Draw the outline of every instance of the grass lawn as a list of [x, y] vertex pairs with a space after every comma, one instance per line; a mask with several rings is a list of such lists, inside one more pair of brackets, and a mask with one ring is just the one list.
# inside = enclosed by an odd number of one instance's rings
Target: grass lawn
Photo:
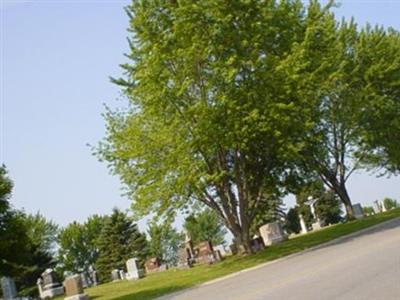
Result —
[[125, 281], [103, 284], [93, 288], [85, 289], [86, 293], [90, 295], [91, 299], [103, 300], [108, 299], [129, 300], [142, 300], [153, 299], [159, 296], [179, 290], [191, 287], [204, 282], [260, 264], [265, 262], [274, 260], [335, 239], [342, 236], [355, 232], [393, 218], [400, 217], [400, 209], [398, 209], [364, 218], [364, 219], [336, 225], [325, 228], [319, 231], [299, 236], [284, 242], [272, 246], [254, 255], [244, 257], [234, 256], [226, 259], [218, 264], [207, 266], [204, 265], [184, 270], [170, 270], [160, 273], [151, 274], [140, 280], [136, 281]]

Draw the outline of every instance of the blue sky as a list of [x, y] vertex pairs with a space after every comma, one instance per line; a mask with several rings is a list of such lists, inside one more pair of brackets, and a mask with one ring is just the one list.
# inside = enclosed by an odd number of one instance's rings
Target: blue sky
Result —
[[[104, 122], [100, 114], [104, 111], [103, 103], [113, 106], [118, 105], [119, 89], [109, 82], [108, 75], [118, 76], [120, 72], [118, 65], [125, 60], [123, 54], [127, 49], [126, 36], [127, 18], [122, 8], [130, 1], [87, 1], [65, 0], [31, 1], [1, 0], [1, 116], [0, 163], [5, 163], [15, 184], [12, 200], [14, 207], [24, 208], [29, 212], [39, 211], [63, 226], [74, 220], [83, 221], [90, 215], [109, 213], [112, 207], [129, 208], [129, 201], [121, 196], [119, 180], [109, 175], [106, 166], [93, 157], [87, 144], [94, 144], [104, 136]], [[400, 1], [342, 1], [341, 7], [335, 10], [337, 16], [354, 17], [359, 24], [376, 23], [400, 29]], [[349, 191], [354, 203], [370, 204], [374, 200], [388, 196], [400, 199], [400, 177], [378, 178], [362, 173], [354, 174], [349, 183]], [[286, 202], [292, 206], [294, 200], [289, 197]]]

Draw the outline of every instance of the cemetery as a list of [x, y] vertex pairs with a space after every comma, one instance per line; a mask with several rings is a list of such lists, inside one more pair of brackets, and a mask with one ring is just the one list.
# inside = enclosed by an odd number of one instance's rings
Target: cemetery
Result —
[[[148, 300], [236, 273], [219, 286], [208, 284], [201, 289], [199, 298], [220, 299], [215, 291], [225, 290], [224, 298], [247, 299], [273, 299], [278, 290], [294, 292], [295, 299], [319, 300], [321, 291], [336, 294], [323, 299], [339, 299], [342, 293], [363, 294], [392, 292], [398, 270], [390, 269], [400, 244], [400, 204], [397, 200], [400, 169], [400, 100], [400, 33], [394, 12], [387, 4], [353, 3], [368, 8], [357, 22], [359, 10], [343, 8], [334, 1], [186, 1], [106, 0], [94, 5], [88, 1], [55, 1], [1, 0], [7, 43], [3, 43], [7, 79], [0, 81], [8, 86], [0, 102], [7, 101], [7, 140], [0, 154], [0, 300]], [[383, 10], [381, 25], [375, 7]], [[210, 297], [203, 297], [206, 288], [211, 288]], [[185, 300], [186, 291], [178, 297]], [[123, 49], [119, 43], [127, 40]]]
[[[268, 246], [265, 250], [258, 251], [256, 254], [248, 256], [233, 255], [225, 256], [222, 261], [210, 264], [210, 260], [216, 259], [211, 256], [211, 243], [202, 243], [199, 248], [192, 250], [199, 253], [199, 263], [195, 263], [194, 267], [174, 268], [160, 272], [146, 272], [138, 266], [137, 260], [133, 258], [127, 261], [126, 266], [128, 272], [124, 274], [125, 280], [120, 276], [120, 270], [113, 271], [110, 275], [114, 280], [109, 283], [101, 284], [84, 289], [82, 276], [76, 275], [65, 278], [62, 285], [54, 279], [52, 270], [46, 270], [38, 281], [38, 288], [41, 292], [42, 299], [49, 298], [48, 294], [57, 299], [78, 300], [86, 300], [92, 297], [101, 300], [111, 299], [129, 295], [142, 300], [153, 299], [166, 293], [182, 289], [257, 265], [261, 263], [286, 256], [337, 238], [400, 216], [400, 208], [362, 218], [355, 221], [329, 226], [316, 231], [301, 235], [288, 239], [283, 234], [279, 225], [275, 224], [269, 224], [260, 228], [260, 235]], [[2, 277], [1, 281], [4, 300], [18, 299], [17, 292], [11, 278]], [[150, 269], [155, 268], [158, 264], [155, 259], [151, 259]], [[186, 249], [182, 248], [187, 255]]]

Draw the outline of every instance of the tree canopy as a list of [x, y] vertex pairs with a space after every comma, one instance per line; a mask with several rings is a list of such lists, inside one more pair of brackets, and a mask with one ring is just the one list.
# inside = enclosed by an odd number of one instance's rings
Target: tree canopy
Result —
[[[364, 120], [359, 112], [371, 107], [380, 101], [398, 102], [398, 66], [385, 64], [369, 47], [376, 36], [391, 57], [398, 53], [398, 33], [377, 28], [357, 29], [355, 22], [338, 22], [331, 11], [332, 0], [325, 7], [312, 0], [306, 8], [300, 0], [266, 1], [145, 1], [137, 0], [127, 7], [129, 22], [129, 62], [123, 65], [126, 77], [112, 80], [121, 85], [128, 102], [126, 110], [108, 110], [106, 114], [107, 134], [96, 151], [101, 160], [106, 160], [125, 185], [127, 194], [133, 200], [132, 209], [140, 216], [155, 213], [159, 215], [173, 215], [180, 209], [185, 209], [199, 202], [214, 210], [227, 228], [231, 231], [243, 251], [251, 252], [249, 243], [251, 227], [273, 194], [284, 194], [297, 186], [301, 177], [317, 174], [339, 197], [345, 206], [348, 216], [352, 218], [352, 206], [346, 187], [347, 178], [369, 158], [367, 144], [375, 148], [369, 127], [372, 116]], [[376, 67], [384, 76], [384, 87], [380, 86], [374, 77]], [[385, 71], [386, 66], [393, 67], [393, 71]]]

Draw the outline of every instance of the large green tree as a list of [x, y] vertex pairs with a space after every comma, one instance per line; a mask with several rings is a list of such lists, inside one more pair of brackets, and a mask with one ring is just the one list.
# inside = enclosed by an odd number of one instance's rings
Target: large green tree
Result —
[[227, 232], [216, 212], [210, 209], [206, 209], [200, 212], [191, 214], [186, 218], [183, 226], [187, 233], [190, 237], [195, 245], [203, 241], [211, 241], [213, 245], [225, 244], [225, 236]]
[[57, 230], [57, 226], [53, 222], [46, 219], [41, 214], [32, 215], [13, 209], [8, 201], [11, 195], [13, 185], [7, 174], [4, 166], [0, 168], [0, 276], [12, 276], [15, 280], [21, 296], [36, 296], [37, 292], [36, 281], [39, 275], [47, 268], [54, 266], [55, 261], [53, 255]]
[[12, 192], [13, 184], [7, 173], [5, 166], [1, 166], [0, 169], [0, 254], [1, 252], [0, 261], [0, 275], [5, 276], [16, 276], [21, 272], [22, 266], [26, 263], [29, 258], [30, 242], [26, 229], [21, 219], [17, 217], [17, 213], [11, 206], [9, 202]]
[[364, 75], [360, 85], [364, 92], [358, 113], [358, 121], [362, 130], [362, 140], [361, 147], [370, 154], [365, 160], [368, 165], [383, 168], [390, 172], [397, 173], [400, 171], [400, 65], [400, 36], [399, 32], [393, 29], [386, 30], [381, 27], [368, 27], [361, 32], [359, 39], [360, 39], [359, 68], [361, 68]]
[[291, 163], [293, 158], [304, 149], [305, 143], [301, 138], [315, 127], [313, 109], [320, 99], [319, 82], [325, 78], [329, 64], [323, 58], [330, 44], [322, 29], [331, 21], [327, 19], [328, 11], [313, 2], [307, 11], [301, 1], [161, 1], [137, 1], [128, 6], [130, 51], [127, 55], [130, 61], [123, 66], [127, 77], [113, 81], [122, 85], [129, 104], [125, 111], [108, 111], [106, 115], [108, 135], [98, 148], [100, 158], [108, 161], [113, 171], [119, 175], [133, 201], [133, 208], [139, 216], [150, 213], [167, 214], [199, 202], [214, 210], [227, 228], [232, 232], [242, 251], [251, 252], [249, 241], [251, 225], [272, 192], [292, 182], [295, 169]]
[[139, 259], [143, 263], [148, 254], [148, 247], [145, 235], [139, 232], [138, 228], [127, 215], [127, 214], [117, 209], [114, 209], [111, 215], [105, 219], [100, 235], [97, 241], [99, 255], [96, 261], [96, 270], [98, 271], [99, 279], [102, 281], [108, 281], [111, 275], [111, 271], [115, 269], [125, 269], [126, 263], [127, 260], [134, 257]]
[[39, 213], [33, 214], [28, 214], [22, 211], [18, 211], [15, 216], [23, 226], [28, 239], [26, 247], [28, 248], [28, 257], [20, 267], [18, 273], [14, 276], [21, 295], [28, 296], [37, 296], [38, 292], [36, 283], [38, 278], [46, 269], [54, 267], [56, 263], [55, 256], [56, 243], [58, 231], [58, 225], [52, 221], [47, 219]]
[[99, 253], [98, 240], [105, 221], [105, 217], [95, 215], [88, 218], [86, 222], [82, 224], [74, 222], [63, 228], [58, 237], [59, 243], [58, 261], [59, 263], [58, 267], [62, 272], [77, 273], [84, 272], [88, 273], [95, 266]]
[[314, 111], [316, 123], [312, 134], [303, 136], [307, 147], [302, 151], [303, 161], [308, 172], [316, 172], [328, 187], [336, 193], [346, 208], [348, 218], [353, 218], [353, 210], [350, 196], [347, 189], [347, 182], [353, 172], [365, 166], [366, 162], [376, 166], [395, 167], [396, 153], [394, 149], [398, 143], [398, 139], [399, 93], [400, 67], [399, 62], [399, 34], [391, 30], [386, 31], [381, 28], [367, 28], [359, 30], [353, 20], [349, 22], [337, 22], [332, 14], [327, 14], [324, 26], [316, 29], [313, 34], [318, 38], [326, 40], [322, 59], [315, 58], [322, 64], [327, 66], [318, 81], [318, 88], [314, 90], [319, 93]]
[[167, 220], [164, 222], [159, 224], [153, 220], [148, 226], [149, 244], [149, 256], [158, 258], [164, 263], [171, 267], [177, 263], [177, 255], [178, 249], [181, 245], [184, 239], [183, 233], [182, 235], [174, 228], [172, 226], [171, 222]]

